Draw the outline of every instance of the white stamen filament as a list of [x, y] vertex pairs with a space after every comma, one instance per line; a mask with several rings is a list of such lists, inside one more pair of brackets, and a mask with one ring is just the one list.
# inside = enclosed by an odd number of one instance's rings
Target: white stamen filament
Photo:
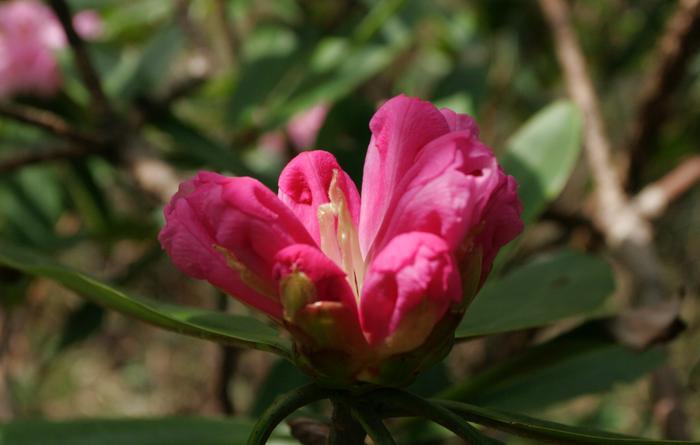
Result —
[[344, 193], [338, 185], [338, 170], [334, 170], [332, 179], [329, 186], [328, 195], [330, 202], [319, 206], [318, 211], [318, 217], [322, 251], [343, 269], [358, 302], [365, 272], [365, 266], [359, 244], [359, 238], [350, 213]]

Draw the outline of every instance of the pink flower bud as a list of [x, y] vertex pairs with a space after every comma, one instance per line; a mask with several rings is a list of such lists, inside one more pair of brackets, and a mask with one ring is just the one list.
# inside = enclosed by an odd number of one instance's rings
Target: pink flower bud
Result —
[[384, 103], [370, 123], [372, 136], [366, 157], [361, 200], [356, 187], [331, 154], [321, 151], [304, 152], [291, 161], [280, 175], [278, 197], [251, 178], [228, 178], [205, 172], [183, 185], [165, 211], [167, 223], [159, 239], [178, 267], [196, 278], [204, 279], [270, 315], [292, 333], [298, 362], [317, 378], [345, 384], [360, 381], [398, 385], [407, 383], [419, 371], [444, 356], [452, 345], [454, 330], [465, 310], [488, 275], [498, 250], [523, 230], [515, 180], [503, 172], [490, 149], [478, 140], [478, 130], [472, 118], [400, 95]]

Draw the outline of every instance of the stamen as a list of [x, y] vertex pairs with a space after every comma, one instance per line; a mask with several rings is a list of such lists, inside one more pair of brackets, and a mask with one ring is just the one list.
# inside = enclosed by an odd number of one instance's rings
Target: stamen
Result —
[[338, 185], [338, 170], [334, 170], [328, 193], [330, 202], [319, 206], [318, 213], [322, 251], [345, 271], [347, 279], [354, 293], [357, 300], [359, 300], [365, 270], [365, 266], [359, 245], [359, 238], [350, 213], [344, 193]]

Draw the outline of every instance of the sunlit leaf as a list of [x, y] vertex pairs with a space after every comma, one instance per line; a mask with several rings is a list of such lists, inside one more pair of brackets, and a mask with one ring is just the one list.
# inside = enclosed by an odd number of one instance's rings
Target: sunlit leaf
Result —
[[546, 325], [561, 320], [577, 316], [590, 317], [600, 313], [606, 298], [614, 291], [614, 281], [610, 266], [603, 260], [597, 257], [571, 251], [562, 251], [555, 254], [538, 259], [516, 269], [502, 277], [494, 278], [487, 282], [467, 311], [464, 318], [456, 331], [456, 338], [461, 339]]
[[518, 192], [524, 207], [522, 218], [527, 223], [533, 222], [544, 209], [546, 204], [558, 196], [569, 178], [580, 152], [582, 120], [579, 110], [570, 102], [556, 102], [542, 110], [524, 124], [510, 139], [500, 161], [505, 171], [517, 179], [519, 187]]
[[664, 362], [663, 350], [634, 351], [620, 345], [602, 333], [596, 323], [590, 323], [554, 340], [527, 350], [477, 376], [471, 377], [441, 393], [438, 397], [470, 402], [480, 405], [518, 411], [532, 411], [585, 394], [603, 392], [622, 382], [630, 382], [650, 372]]
[[0, 264], [29, 274], [51, 279], [76, 292], [82, 296], [94, 302], [151, 324], [179, 333], [219, 342], [270, 351], [284, 356], [288, 356], [288, 346], [275, 329], [251, 317], [239, 316], [196, 308], [172, 305], [151, 299], [131, 295], [79, 272], [74, 271], [5, 241], [0, 241]]

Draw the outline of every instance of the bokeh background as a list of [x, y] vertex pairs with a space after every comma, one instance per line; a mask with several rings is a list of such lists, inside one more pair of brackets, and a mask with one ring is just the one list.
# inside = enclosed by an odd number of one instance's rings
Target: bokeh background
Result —
[[[334, 152], [345, 169], [359, 182], [369, 136], [368, 122], [380, 102], [401, 92], [476, 116], [482, 139], [499, 154], [528, 120], [557, 101], [570, 97], [550, 25], [539, 1], [381, 0], [70, 0], [71, 11], [96, 11], [99, 26], [84, 42], [82, 54], [94, 70], [104, 97], [99, 100], [71, 43], [53, 49], [60, 74], [52, 91], [4, 89], [0, 105], [0, 236], [33, 248], [90, 274], [138, 293], [167, 301], [247, 314], [249, 310], [206, 284], [186, 278], [173, 267], [157, 243], [162, 207], [181, 181], [201, 169], [258, 177], [274, 189], [279, 171], [300, 149], [321, 148]], [[700, 357], [700, 199], [698, 153], [700, 146], [700, 63], [697, 1], [645, 0], [565, 1], [595, 91], [611, 148], [609, 167], [623, 178], [624, 191], [631, 197], [685, 165], [683, 186], [653, 218], [654, 248], [670, 302], [650, 313], [671, 314], [651, 336], [667, 352], [662, 364], [606, 360], [606, 354], [592, 354], [545, 370], [510, 377], [505, 396], [518, 411], [548, 419], [652, 437], [700, 438], [700, 369], [694, 368]], [[227, 348], [162, 331], [91, 304], [53, 283], [0, 268], [0, 422], [18, 419], [231, 414], [254, 416], [279, 392], [305, 382], [305, 376], [266, 353]], [[504, 272], [542, 253], [565, 247], [605, 258], [615, 269], [616, 289], [607, 306], [621, 312], [636, 305], [639, 284], [595, 221], [594, 179], [582, 150], [571, 167], [551, 166], [550, 175], [568, 174], [561, 194], [545, 205], [504, 264]], [[430, 392], [474, 375], [576, 324], [567, 322], [542, 330], [530, 330], [459, 344], [445, 365], [430, 372], [415, 390]], [[635, 317], [648, 333], [648, 312]]]

